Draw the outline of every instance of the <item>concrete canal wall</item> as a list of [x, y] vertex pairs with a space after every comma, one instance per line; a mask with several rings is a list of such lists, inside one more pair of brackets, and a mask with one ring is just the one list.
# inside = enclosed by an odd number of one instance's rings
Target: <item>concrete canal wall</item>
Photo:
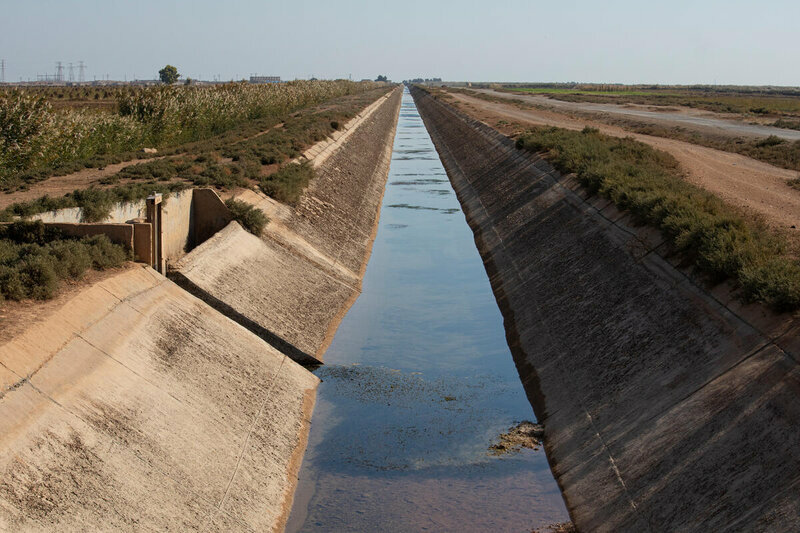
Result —
[[16, 335], [0, 335], [0, 531], [176, 530], [231, 531], [280, 531], [287, 519], [306, 442], [318, 378], [292, 359], [320, 359], [341, 317], [357, 295], [372, 242], [388, 170], [401, 93], [399, 89], [378, 100], [347, 125], [346, 131], [319, 151], [325, 161], [316, 166], [317, 175], [297, 206], [286, 206], [248, 190], [238, 195], [267, 211], [272, 220], [261, 240], [232, 223], [214, 235], [227, 212], [204, 226], [192, 213], [208, 211], [203, 201], [220, 202], [203, 193], [171, 198], [164, 209], [179, 210], [179, 228], [164, 227], [165, 247], [176, 234], [174, 260], [182, 255], [190, 232], [209, 239], [182, 259], [175, 277], [194, 288], [190, 293], [149, 267], [135, 264], [78, 291], [59, 305], [49, 305]]
[[[361, 282], [377, 227], [381, 202], [388, 174], [402, 93], [398, 88], [369, 107], [345, 128], [339, 150], [331, 151], [331, 145], [307, 152], [316, 168], [316, 176], [295, 207], [284, 205], [253, 191], [243, 191], [235, 196], [260, 208], [271, 219], [259, 240], [234, 223], [188, 254], [176, 265], [172, 276], [178, 283], [235, 319], [301, 363], [320, 362], [339, 322], [360, 292]], [[318, 156], [325, 159], [317, 165]]]
[[294, 482], [287, 474], [295, 449], [301, 442], [318, 380], [314, 375], [150, 268], [136, 265], [83, 291], [43, 320], [0, 348], [0, 531], [177, 530], [269, 530], [280, 522], [290, 503]]
[[570, 176], [562, 176], [538, 156], [516, 150], [511, 140], [418, 89], [411, 91], [470, 223], [505, 322], [507, 336], [521, 378], [538, 418], [545, 424], [547, 456], [576, 526], [582, 531], [788, 531], [800, 524], [800, 423], [800, 322], [791, 316], [776, 316], [759, 306], [742, 306], [725, 285], [709, 290], [689, 272], [681, 270], [656, 231], [632, 225], [630, 218], [599, 198], [589, 197]]

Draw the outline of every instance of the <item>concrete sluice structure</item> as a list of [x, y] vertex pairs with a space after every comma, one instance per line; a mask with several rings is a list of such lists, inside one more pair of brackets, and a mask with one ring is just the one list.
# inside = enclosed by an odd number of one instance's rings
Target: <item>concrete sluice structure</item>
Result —
[[[266, 210], [272, 221], [261, 241], [233, 223], [183, 258], [176, 279], [188, 280], [214, 308], [149, 267], [135, 264], [83, 290], [0, 345], [0, 531], [131, 531], [150, 530], [257, 531], [282, 530], [290, 510], [298, 471], [304, 451], [318, 379], [296, 361], [302, 353], [319, 360], [339, 320], [358, 293], [384, 189], [401, 94], [398, 88], [358, 116], [336, 147], [327, 141], [316, 177], [296, 207], [284, 206], [251, 192], [239, 196]], [[246, 327], [219, 312], [220, 307]]]
[[571, 176], [562, 176], [540, 157], [516, 149], [512, 140], [420, 90], [411, 90], [472, 228], [505, 321], [507, 335], [523, 385], [546, 432], [545, 445], [550, 463], [576, 527], [581, 531], [796, 531], [800, 520], [800, 423], [800, 323], [790, 316], [775, 316], [757, 305], [743, 306], [725, 286], [709, 291], [691, 272], [683, 271], [656, 231], [634, 226], [630, 218], [602, 199], [588, 196]]

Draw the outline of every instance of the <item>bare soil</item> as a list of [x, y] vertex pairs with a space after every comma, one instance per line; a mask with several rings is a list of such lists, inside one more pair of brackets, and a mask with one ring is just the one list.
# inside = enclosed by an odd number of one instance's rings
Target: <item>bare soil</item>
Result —
[[114, 175], [129, 166], [165, 158], [166, 156], [136, 159], [115, 164], [110, 164], [101, 168], [90, 168], [62, 176], [52, 177], [32, 185], [29, 189], [16, 191], [5, 194], [0, 194], [0, 210], [14, 203], [34, 200], [44, 195], [53, 196], [62, 196], [77, 189], [86, 188], [92, 185], [98, 185], [101, 179]]
[[492, 102], [462, 94], [450, 93], [456, 105], [463, 111], [510, 136], [518, 134], [528, 125], [545, 125], [577, 130], [590, 126], [599, 129], [602, 133], [618, 137], [631, 137], [671, 154], [680, 164], [687, 180], [715, 194], [731, 204], [744, 209], [762, 219], [770, 226], [787, 234], [796, 244], [800, 238], [800, 191], [789, 186], [788, 181], [797, 177], [797, 172], [772, 166], [741, 155], [708, 148], [677, 140], [634, 133], [621, 128], [586, 119], [577, 119], [554, 111], [535, 108], [521, 108], [511, 103]]
[[677, 126], [693, 129], [697, 129], [733, 137], [751, 137], [762, 138], [773, 135], [791, 140], [800, 140], [800, 132], [790, 129], [771, 127], [776, 117], [746, 117], [737, 113], [723, 113], [683, 106], [665, 107], [644, 104], [628, 103], [622, 104], [566, 101], [541, 95], [529, 94], [517, 94], [479, 89], [473, 91], [495, 97], [542, 106], [566, 112], [584, 112], [621, 117], [638, 120], [647, 123], [655, 122], [668, 127]]

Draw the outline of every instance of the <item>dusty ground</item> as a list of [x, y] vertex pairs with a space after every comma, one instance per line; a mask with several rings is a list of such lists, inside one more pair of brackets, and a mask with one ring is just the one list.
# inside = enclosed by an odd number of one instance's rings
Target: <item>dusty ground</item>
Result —
[[[62, 176], [53, 177], [35, 184], [29, 189], [16, 191], [12, 193], [0, 193], [0, 210], [14, 203], [33, 200], [45, 195], [52, 196], [62, 196], [77, 189], [99, 184], [101, 179], [114, 175], [127, 167], [141, 163], [146, 163], [162, 157], [153, 158], [137, 159], [116, 164], [111, 164], [101, 168], [90, 168]], [[116, 186], [117, 184], [108, 186]]]
[[800, 131], [771, 127], [763, 122], [771, 119], [762, 118], [760, 124], [758, 119], [749, 117], [745, 120], [742, 115], [731, 113], [717, 113], [707, 110], [678, 106], [667, 107], [629, 103], [621, 104], [582, 102], [571, 102], [534, 94], [518, 94], [482, 89], [477, 89], [473, 91], [491, 96], [564, 111], [583, 112], [615, 116], [619, 118], [638, 120], [644, 123], [655, 123], [669, 127], [679, 126], [695, 129], [707, 130], [712, 133], [737, 137], [746, 136], [763, 138], [772, 134], [790, 140], [800, 140]]
[[507, 134], [518, 133], [528, 125], [547, 125], [576, 130], [589, 125], [606, 134], [619, 137], [629, 136], [671, 154], [679, 162], [685, 173], [687, 180], [717, 195], [729, 203], [745, 209], [761, 217], [772, 227], [782, 230], [788, 230], [793, 241], [800, 242], [800, 191], [787, 186], [787, 181], [798, 176], [797, 172], [779, 168], [740, 155], [708, 148], [677, 140], [632, 133], [621, 128], [590, 120], [577, 119], [558, 112], [535, 108], [521, 108], [511, 103], [492, 102], [462, 94], [451, 93], [460, 109]]

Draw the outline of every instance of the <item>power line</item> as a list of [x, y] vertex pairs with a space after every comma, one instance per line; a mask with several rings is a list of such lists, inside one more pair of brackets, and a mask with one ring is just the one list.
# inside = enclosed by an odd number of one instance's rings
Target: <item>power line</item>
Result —
[[57, 61], [56, 64], [56, 72], [55, 81], [61, 83], [59, 82], [63, 82], [64, 78], [63, 69], [63, 65], [61, 61]]
[[70, 82], [74, 82], [75, 80], [74, 70], [74, 66], [72, 62], [71, 62], [69, 63], [68, 64], [68, 81]]
[[80, 82], [84, 82], [85, 80], [85, 73], [86, 67], [85, 63], [82, 60], [78, 62], [79, 76], [78, 81]]
[[0, 83], [5, 83], [5, 61], [4, 59], [0, 59]]

